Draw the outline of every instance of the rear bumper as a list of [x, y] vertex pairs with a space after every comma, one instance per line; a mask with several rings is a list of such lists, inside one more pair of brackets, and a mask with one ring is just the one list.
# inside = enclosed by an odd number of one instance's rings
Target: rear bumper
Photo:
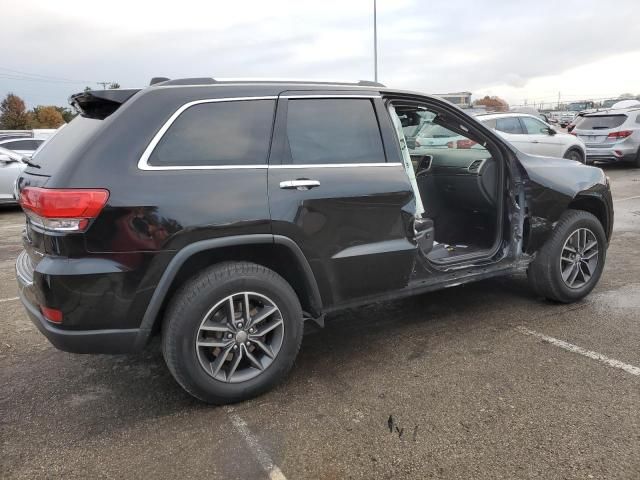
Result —
[[112, 354], [129, 353], [142, 350], [150, 336], [149, 330], [139, 328], [123, 329], [94, 329], [90, 330], [61, 328], [45, 319], [40, 310], [40, 304], [33, 277], [33, 272], [29, 270], [26, 252], [22, 251], [16, 262], [16, 274], [19, 290], [19, 297], [30, 319], [42, 334], [59, 350], [74, 353], [91, 353]]
[[633, 146], [614, 145], [603, 147], [591, 147], [587, 146], [586, 151], [588, 161], [591, 162], [595, 161], [607, 163], [611, 163], [629, 161], [635, 160], [638, 153], [637, 147]]

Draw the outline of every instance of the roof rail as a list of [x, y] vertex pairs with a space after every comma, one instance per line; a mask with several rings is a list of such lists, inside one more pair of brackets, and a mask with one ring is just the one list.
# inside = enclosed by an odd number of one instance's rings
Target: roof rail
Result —
[[384, 84], [377, 82], [367, 80], [351, 81], [316, 80], [312, 79], [260, 78], [220, 78], [202, 77], [177, 79], [171, 80], [165, 77], [153, 77], [149, 85], [163, 84], [161, 86], [198, 85], [212, 85], [218, 83], [271, 83], [275, 82], [280, 83], [318, 84], [349, 85], [353, 85], [367, 87], [387, 88]]

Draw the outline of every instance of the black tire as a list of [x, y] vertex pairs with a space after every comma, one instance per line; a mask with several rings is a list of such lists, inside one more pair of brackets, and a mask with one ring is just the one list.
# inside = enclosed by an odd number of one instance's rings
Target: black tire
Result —
[[[216, 265], [205, 270], [185, 283], [173, 297], [164, 317], [162, 329], [162, 345], [165, 362], [176, 381], [191, 395], [207, 403], [222, 404], [238, 402], [258, 395], [270, 389], [284, 378], [293, 365], [301, 344], [303, 329], [303, 315], [299, 300], [291, 286], [277, 273], [263, 266], [246, 262], [230, 262]], [[222, 300], [239, 292], [253, 292], [268, 297], [279, 310], [282, 319], [283, 331], [281, 345], [271, 364], [254, 377], [237, 383], [227, 383], [211, 376], [203, 367], [199, 358], [200, 352], [196, 347], [196, 339], [205, 318], [212, 307]]]
[[632, 163], [632, 165], [636, 168], [640, 168], [640, 149], [639, 149], [636, 156], [635, 160]]
[[578, 161], [583, 164], [586, 163], [584, 154], [579, 150], [575, 148], [571, 148], [564, 154], [563, 158]]
[[[606, 258], [607, 239], [603, 227], [597, 218], [589, 212], [578, 210], [567, 210], [560, 218], [551, 236], [538, 252], [534, 260], [529, 266], [527, 273], [531, 285], [536, 293], [548, 299], [564, 303], [575, 302], [590, 293], [597, 283], [602, 273]], [[597, 265], [588, 282], [577, 288], [570, 288], [563, 279], [560, 264], [561, 254], [566, 241], [577, 229], [587, 229], [591, 231], [597, 240], [598, 256]]]

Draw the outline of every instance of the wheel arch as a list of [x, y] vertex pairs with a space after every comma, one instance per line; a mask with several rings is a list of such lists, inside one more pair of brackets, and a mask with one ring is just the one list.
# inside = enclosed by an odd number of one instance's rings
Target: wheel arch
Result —
[[611, 233], [611, 227], [610, 222], [611, 222], [605, 202], [597, 196], [586, 194], [577, 194], [567, 207], [569, 209], [580, 210], [588, 212], [594, 215], [600, 222], [604, 230], [608, 241]]
[[262, 265], [275, 271], [287, 281], [297, 294], [303, 310], [315, 318], [320, 317], [322, 313], [322, 301], [314, 274], [306, 258], [296, 243], [287, 237], [268, 234], [257, 234], [226, 237], [195, 242], [179, 250], [169, 263], [158, 283], [142, 319], [138, 341], [140, 348], [145, 344], [160, 320], [162, 312], [175, 291], [188, 279], [202, 270], [215, 264], [230, 261], [248, 261]]

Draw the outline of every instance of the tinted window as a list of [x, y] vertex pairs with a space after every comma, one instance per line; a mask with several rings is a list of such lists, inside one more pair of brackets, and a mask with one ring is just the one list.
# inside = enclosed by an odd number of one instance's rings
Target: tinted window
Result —
[[481, 122], [488, 128], [495, 129], [496, 129], [496, 127], [497, 123], [495, 119], [488, 119], [490, 120], [485, 120]]
[[36, 150], [43, 140], [17, 140], [15, 141], [7, 142], [2, 144], [2, 147], [7, 148], [13, 150]]
[[175, 120], [154, 149], [149, 159], [149, 164], [156, 166], [205, 166], [266, 164], [271, 134], [275, 100], [252, 100], [248, 101], [218, 102], [198, 104], [187, 109]]
[[548, 133], [548, 128], [545, 124], [538, 120], [534, 118], [530, 117], [521, 117], [520, 120], [522, 121], [526, 133], [531, 135], [536, 134]]
[[384, 162], [385, 158], [379, 129], [372, 102], [367, 99], [313, 99], [309, 100], [290, 100], [288, 104], [287, 133], [293, 164], [365, 163]]
[[576, 127], [582, 130], [588, 130], [609, 129], [621, 126], [628, 117], [625, 115], [599, 115], [597, 116], [585, 116]]
[[519, 121], [517, 117], [507, 117], [503, 118], [498, 118], [496, 121], [496, 129], [503, 132], [513, 134], [524, 134], [524, 132]]

